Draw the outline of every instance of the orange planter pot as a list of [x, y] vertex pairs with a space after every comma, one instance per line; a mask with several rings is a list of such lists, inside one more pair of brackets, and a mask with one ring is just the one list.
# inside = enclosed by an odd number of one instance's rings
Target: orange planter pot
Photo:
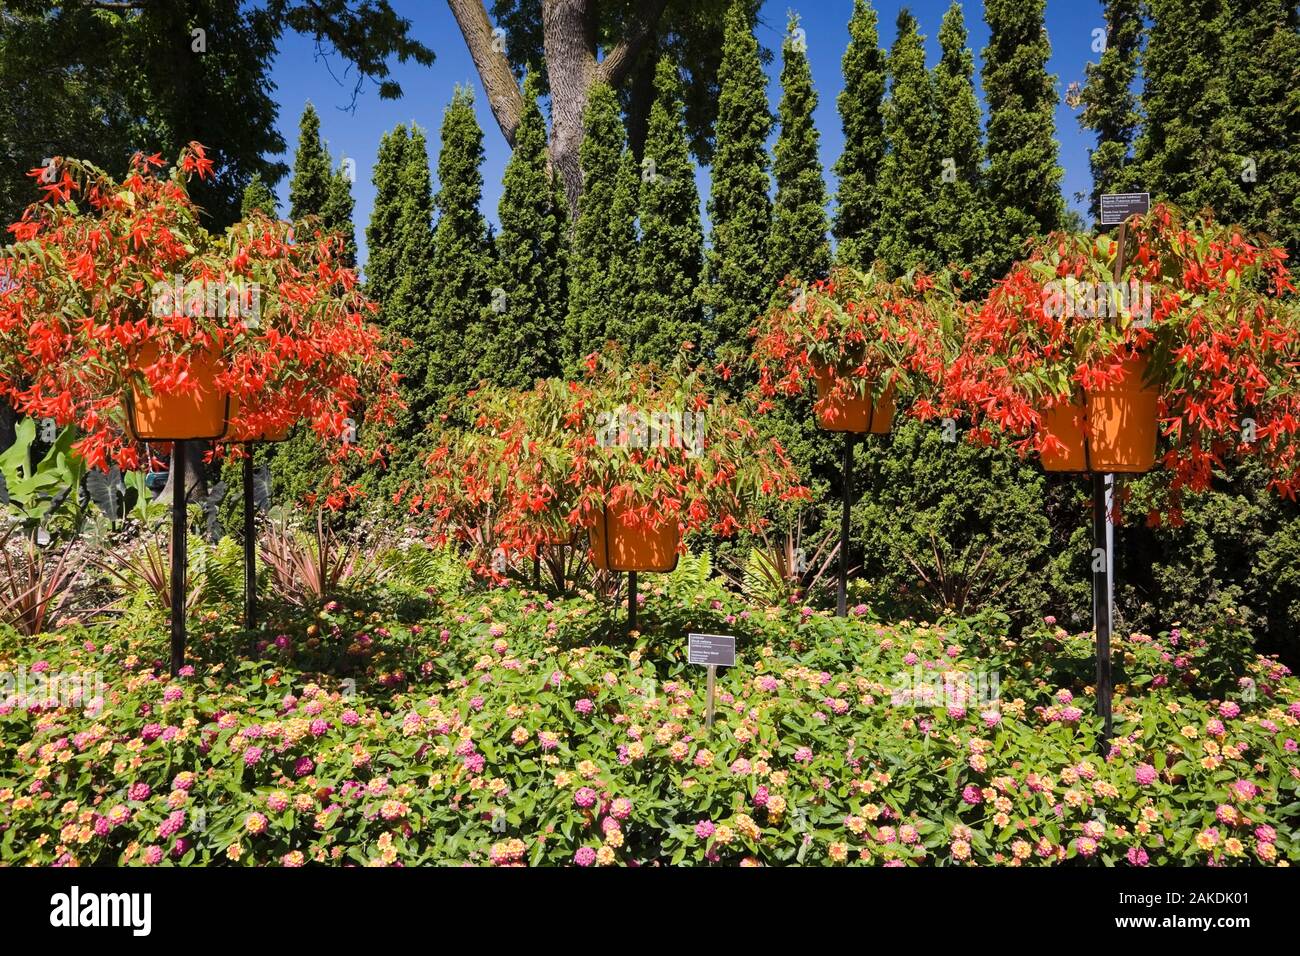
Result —
[[574, 534], [571, 530], [563, 531], [552, 529], [546, 529], [542, 533], [540, 542], [542, 546], [550, 548], [568, 546], [574, 543]]
[[591, 560], [598, 570], [622, 572], [672, 572], [677, 565], [680, 534], [676, 520], [670, 521], [656, 528], [649, 528], [639, 525], [634, 527], [629, 522], [626, 506], [614, 506], [598, 515], [588, 529]]
[[1124, 362], [1123, 375], [1119, 382], [1088, 392], [1083, 404], [1062, 405], [1043, 413], [1044, 427], [1067, 446], [1063, 452], [1041, 455], [1044, 469], [1050, 472], [1144, 473], [1153, 467], [1156, 456], [1158, 392], [1143, 385], [1148, 361], [1143, 355]]
[[[191, 356], [188, 375], [198, 384], [197, 388], [184, 394], [166, 395], [145, 395], [134, 383], [126, 397], [126, 418], [131, 435], [138, 440], [151, 441], [216, 440], [225, 436], [229, 415], [229, 395], [216, 389], [215, 379], [219, 366], [219, 354], [214, 349], [204, 354]], [[156, 361], [158, 354], [157, 345], [148, 344], [141, 350], [140, 359], [145, 365]]]
[[[276, 429], [265, 431], [256, 435], [240, 437], [227, 436], [229, 441], [236, 442], [278, 442], [286, 440], [292, 424], [286, 424]], [[239, 416], [241, 405], [240, 400], [237, 395], [231, 394], [230, 399], [230, 410], [229, 416], [232, 421]]]
[[[896, 408], [895, 394], [892, 385], [879, 400], [873, 402], [869, 397], [853, 396], [845, 400], [834, 396], [816, 411], [818, 426], [824, 430], [844, 432], [886, 434], [890, 432]], [[828, 367], [818, 365], [814, 370], [818, 403], [822, 402], [832, 390], [834, 380]]]

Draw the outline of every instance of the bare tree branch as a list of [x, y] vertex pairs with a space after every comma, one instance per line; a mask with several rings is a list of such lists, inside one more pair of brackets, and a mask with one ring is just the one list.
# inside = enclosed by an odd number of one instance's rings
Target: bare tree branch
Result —
[[508, 144], [513, 148], [516, 133], [522, 114], [523, 103], [521, 91], [503, 49], [499, 49], [497, 38], [482, 0], [448, 0], [448, 4], [460, 28], [488, 97], [489, 105]]
[[616, 46], [605, 55], [598, 67], [598, 77], [606, 83], [616, 88], [621, 86], [646, 43], [656, 31], [668, 0], [650, 0], [640, 5], [640, 14], [635, 24]]

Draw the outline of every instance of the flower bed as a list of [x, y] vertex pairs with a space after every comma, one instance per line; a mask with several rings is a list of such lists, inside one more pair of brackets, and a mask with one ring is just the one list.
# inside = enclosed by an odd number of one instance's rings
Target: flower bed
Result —
[[[714, 586], [692, 584], [689, 561], [648, 598], [645, 635], [636, 646], [591, 646], [614, 627], [589, 597], [557, 602], [511, 590], [449, 600], [412, 624], [332, 605], [242, 665], [201, 661], [174, 681], [154, 657], [164, 640], [137, 627], [73, 629], [29, 643], [0, 636], [0, 670], [10, 674], [100, 672], [104, 706], [91, 717], [78, 705], [31, 710], [10, 693], [0, 701], [0, 861], [17, 864], [624, 864], [1129, 865], [1285, 863], [1300, 856], [1300, 683], [1275, 661], [1225, 658], [1234, 634], [1116, 638], [1115, 741], [1103, 760], [1086, 686], [1088, 639], [1045, 625], [1012, 641], [995, 618], [932, 625], [879, 623], [860, 607], [846, 620], [805, 609], [754, 613]], [[711, 736], [703, 728], [703, 669], [684, 663], [685, 629], [725, 629], [740, 636], [740, 665], [719, 672], [717, 721]], [[363, 661], [350, 683], [302, 669], [312, 638]]]

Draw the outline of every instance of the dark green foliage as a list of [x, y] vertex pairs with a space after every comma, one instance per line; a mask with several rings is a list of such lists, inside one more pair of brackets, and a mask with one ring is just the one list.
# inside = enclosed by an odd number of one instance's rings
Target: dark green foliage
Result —
[[890, 437], [871, 436], [859, 444], [856, 459], [858, 500], [853, 512], [853, 563], [861, 562], [861, 596], [893, 615], [933, 616], [990, 606], [1007, 609], [1022, 622], [1037, 614], [1062, 612], [1052, 606], [1051, 583], [1069, 569], [1068, 551], [1053, 550], [1047, 479], [1034, 463], [1022, 462], [1011, 450], [975, 447], [957, 433], [955, 442], [947, 441], [943, 425], [899, 418]]
[[6, 91], [6, 107], [0, 114], [0, 215], [9, 223], [36, 196], [25, 173], [52, 154], [85, 158], [116, 174], [134, 150], [159, 151], [170, 161], [187, 142], [198, 140], [210, 149], [218, 167], [213, 181], [191, 184], [192, 194], [218, 231], [239, 218], [243, 190], [255, 173], [273, 187], [289, 168], [274, 158], [285, 150], [285, 140], [276, 132], [277, 110], [269, 74], [279, 41], [287, 31], [299, 32], [328, 44], [355, 73], [354, 98], [367, 80], [378, 83], [380, 97], [400, 96], [402, 90], [389, 76], [389, 57], [431, 65], [434, 53], [408, 36], [409, 22], [396, 15], [387, 0], [240, 0], [174, 0], [132, 3], [50, 3], [45, 0], [6, 0], [0, 37], [0, 88]]
[[770, 274], [779, 281], [789, 275], [802, 279], [817, 279], [825, 276], [830, 266], [830, 250], [826, 210], [827, 194], [818, 150], [819, 136], [813, 122], [817, 101], [807, 57], [805, 38], [797, 17], [791, 15], [783, 48], [782, 97], [778, 111], [780, 133], [775, 147], [773, 169], [777, 189], [772, 214], [772, 229], [768, 250]]
[[1258, 4], [1223, 0], [1152, 0], [1149, 6], [1151, 25], [1147, 47], [1142, 56], [1143, 80], [1142, 106], [1147, 118], [1135, 147], [1135, 177], [1157, 197], [1167, 198], [1190, 209], [1212, 208], [1219, 219], [1265, 230], [1295, 253], [1300, 249], [1300, 89], [1300, 32], [1295, 4], [1272, 0]]
[[650, 113], [639, 185], [639, 221], [641, 236], [638, 256], [635, 309], [606, 330], [610, 337], [623, 342], [633, 360], [669, 361], [684, 341], [702, 342], [702, 314], [697, 293], [703, 266], [703, 239], [698, 195], [686, 137], [677, 67], [666, 57], [658, 62], [655, 80], [656, 95]]
[[734, 0], [727, 14], [727, 25], [719, 74], [720, 96], [709, 208], [712, 236], [707, 258], [706, 303], [710, 310], [709, 342], [704, 343], [706, 351], [716, 348], [743, 349], [747, 344], [746, 334], [757, 314], [765, 307], [777, 281], [767, 256], [771, 220], [770, 183], [766, 140], [772, 121], [766, 98], [766, 83], [747, 1]]
[[1137, 72], [1137, 61], [1143, 33], [1142, 0], [1108, 0], [1105, 4], [1106, 31], [1104, 48], [1097, 63], [1087, 65], [1087, 82], [1083, 91], [1084, 109], [1080, 117], [1081, 126], [1096, 132], [1097, 145], [1090, 155], [1090, 165], [1093, 177], [1091, 212], [1095, 219], [1099, 214], [1099, 196], [1105, 192], [1122, 191], [1134, 185], [1127, 176], [1132, 145], [1142, 118], [1137, 109], [1137, 98], [1133, 88]]
[[833, 168], [838, 178], [837, 205], [834, 224], [836, 261], [860, 268], [868, 268], [875, 259], [875, 240], [881, 217], [880, 176], [886, 150], [884, 131], [883, 101], [886, 89], [886, 56], [878, 45], [877, 14], [867, 0], [855, 0], [853, 13], [848, 26], [850, 38], [843, 60], [844, 87], [837, 100], [844, 136], [844, 150]]
[[603, 346], [611, 332], [621, 327], [635, 308], [637, 241], [635, 229], [637, 173], [626, 139], [616, 93], [604, 83], [597, 83], [590, 92], [580, 153], [583, 193], [574, 227], [569, 262], [569, 306], [564, 335], [564, 359], [567, 369], [576, 369], [585, 355]]
[[939, 118], [933, 81], [925, 65], [924, 39], [918, 32], [916, 19], [904, 8], [898, 15], [896, 40], [889, 53], [890, 96], [884, 107], [886, 137], [889, 144], [881, 174], [881, 215], [877, 256], [899, 273], [921, 264], [935, 269], [939, 255], [938, 231], [933, 208], [940, 185], [941, 167]]
[[1152, 478], [1131, 481], [1126, 525], [1117, 545], [1117, 555], [1125, 566], [1118, 572], [1117, 603], [1132, 626], [1149, 631], [1176, 622], [1198, 629], [1207, 626], [1222, 604], [1237, 607], [1239, 617], [1252, 628], [1261, 652], [1280, 653], [1294, 663], [1300, 659], [1300, 506], [1282, 500], [1267, 488], [1266, 475], [1252, 463], [1237, 464], [1217, 474], [1213, 489], [1204, 495], [1185, 497], [1182, 524], [1147, 525], [1145, 509]]
[[[1245, 206], [1240, 212], [1225, 209], [1222, 217], [1248, 223], [1287, 247], [1293, 258], [1300, 256], [1300, 7], [1292, 0], [1228, 0], [1232, 17], [1224, 70], [1230, 80], [1233, 108], [1240, 114], [1240, 138], [1235, 144], [1238, 178], [1245, 192]], [[1242, 176], [1246, 159], [1254, 160], [1255, 181]]]
[[1207, 206], [1229, 219], [1244, 206], [1245, 188], [1239, 177], [1241, 170], [1236, 148], [1242, 137], [1241, 118], [1231, 110], [1231, 80], [1226, 66], [1227, 44], [1232, 26], [1227, 5], [1219, 0], [1152, 0], [1149, 5], [1152, 22], [1143, 59], [1143, 108], [1148, 118], [1136, 143], [1136, 162], [1141, 183], [1157, 197], [1170, 199], [1196, 210]]
[[986, 0], [985, 18], [992, 32], [983, 56], [983, 90], [988, 111], [987, 132], [987, 193], [993, 209], [999, 213], [1000, 222], [993, 240], [999, 244], [996, 273], [1009, 264], [1025, 237], [1042, 234], [1061, 226], [1064, 207], [1059, 185], [1062, 176], [1054, 127], [1054, 113], [1057, 103], [1054, 77], [1045, 72], [1051, 49], [1044, 23], [1045, 0]]

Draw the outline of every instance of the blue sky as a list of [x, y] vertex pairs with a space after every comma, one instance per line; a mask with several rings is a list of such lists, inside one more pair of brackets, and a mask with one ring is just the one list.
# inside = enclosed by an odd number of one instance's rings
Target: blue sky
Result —
[[[368, 221], [375, 191], [369, 178], [381, 135], [399, 123], [417, 123], [428, 132], [432, 163], [436, 165], [440, 119], [457, 83], [474, 87], [479, 120], [485, 132], [484, 213], [495, 223], [501, 176], [510, 153], [492, 116], [457, 25], [444, 0], [392, 0], [397, 12], [411, 21], [415, 37], [435, 51], [436, 61], [432, 67], [394, 63], [394, 76], [404, 88], [402, 100], [382, 101], [373, 85], [363, 88], [354, 111], [348, 112], [353, 83], [339, 59], [319, 56], [313, 41], [295, 34], [285, 37], [273, 66], [274, 96], [280, 107], [278, 126], [290, 146], [286, 160], [291, 163], [299, 117], [305, 103], [311, 99], [321, 116], [322, 132], [336, 163], [346, 156], [356, 161], [355, 220], [364, 262], [364, 226]], [[769, 103], [774, 113], [779, 99], [780, 44], [789, 10], [799, 13], [806, 33], [813, 79], [820, 99], [816, 119], [829, 189], [836, 187], [830, 167], [842, 150], [843, 138], [835, 103], [842, 86], [840, 61], [848, 41], [847, 26], [853, 0], [807, 0], [796, 2], [770, 0], [763, 5], [758, 32], [760, 43], [778, 53], [769, 67]], [[1085, 64], [1099, 56], [1092, 50], [1093, 30], [1104, 26], [1101, 3], [1090, 0], [1047, 0], [1047, 27], [1053, 53], [1049, 64], [1061, 96], [1070, 81], [1083, 81]], [[1063, 175], [1062, 188], [1068, 204], [1087, 213], [1073, 194], [1091, 190], [1088, 156], [1093, 134], [1079, 129], [1077, 113], [1061, 101], [1055, 116]], [[894, 39], [894, 24], [900, 6], [910, 7], [926, 39], [930, 67], [939, 60], [938, 27], [951, 0], [923, 0], [906, 4], [889, 0], [876, 0], [882, 47], [887, 49]], [[981, 2], [962, 3], [976, 65], [978, 90], [981, 52], [989, 37]], [[708, 169], [698, 174], [703, 206], [708, 190]], [[288, 177], [278, 187], [283, 211], [287, 206]]]

